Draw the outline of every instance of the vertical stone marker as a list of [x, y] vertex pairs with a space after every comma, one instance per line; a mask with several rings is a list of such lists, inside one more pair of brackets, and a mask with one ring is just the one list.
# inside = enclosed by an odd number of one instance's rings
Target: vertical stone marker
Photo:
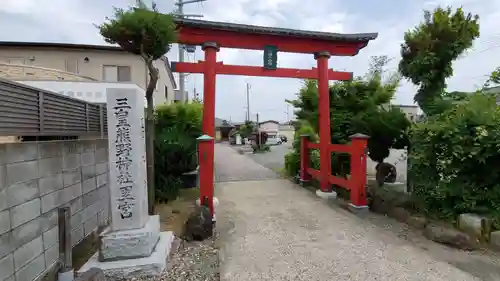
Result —
[[145, 112], [144, 91], [137, 89], [129, 89], [111, 88], [106, 91], [107, 98], [108, 137], [109, 147], [109, 177], [110, 207], [112, 220], [111, 225], [99, 235], [99, 251], [79, 270], [80, 274], [92, 268], [101, 268], [107, 277], [119, 279], [148, 276], [158, 276], [166, 267], [167, 259], [174, 236], [172, 232], [160, 232], [160, 221], [158, 215], [148, 216], [148, 204], [146, 170], [145, 135]]
[[123, 89], [119, 90], [113, 89], [109, 89], [107, 95], [108, 143], [109, 141], [109, 171], [110, 179], [109, 183], [111, 203], [112, 225], [112, 230], [119, 230], [136, 229], [144, 227], [149, 218], [147, 212], [147, 195], [145, 185], [145, 180], [143, 171], [146, 165], [144, 156], [145, 154], [145, 140], [143, 131], [144, 115], [144, 100], [135, 90]]

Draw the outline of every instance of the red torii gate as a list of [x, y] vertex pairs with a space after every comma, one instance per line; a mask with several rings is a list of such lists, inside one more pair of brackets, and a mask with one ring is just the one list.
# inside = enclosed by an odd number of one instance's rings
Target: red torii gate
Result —
[[[328, 59], [332, 56], [354, 56], [372, 40], [377, 37], [377, 33], [361, 34], [342, 34], [286, 29], [188, 19], [175, 19], [178, 30], [178, 43], [188, 45], [201, 45], [205, 53], [205, 60], [196, 63], [178, 62], [172, 62], [172, 71], [187, 73], [204, 73], [203, 115], [202, 128], [204, 134], [210, 137], [200, 141], [199, 149], [200, 171], [200, 203], [208, 196], [210, 208], [213, 214], [214, 163], [215, 113], [216, 74], [276, 77], [283, 77], [307, 79], [318, 79], [319, 98], [318, 103], [320, 144], [308, 144], [307, 140], [303, 140], [303, 154], [309, 148], [320, 148], [320, 171], [309, 169], [306, 154], [302, 157], [301, 179], [306, 180], [312, 176], [319, 180], [322, 191], [326, 192], [331, 191], [330, 183], [339, 183], [357, 194], [351, 197], [352, 204], [356, 207], [364, 207], [366, 200], [364, 193], [364, 186], [367, 180], [360, 163], [353, 163], [356, 172], [351, 173], [351, 178], [360, 177], [365, 178], [364, 180], [354, 179], [350, 182], [331, 176], [331, 151], [351, 152], [356, 149], [363, 150], [366, 145], [366, 141], [342, 148], [338, 145], [331, 145], [329, 80], [352, 80], [352, 73], [335, 71], [328, 69]], [[216, 55], [220, 47], [256, 50], [265, 50], [264, 67], [231, 65], [225, 65], [221, 62], [216, 62]], [[285, 52], [314, 54], [317, 64], [317, 68], [307, 69], [276, 68], [277, 51]], [[363, 162], [366, 170], [366, 155], [355, 155]]]

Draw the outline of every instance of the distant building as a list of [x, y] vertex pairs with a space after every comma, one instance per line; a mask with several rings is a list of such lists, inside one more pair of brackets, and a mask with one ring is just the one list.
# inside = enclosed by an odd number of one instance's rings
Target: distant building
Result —
[[[0, 42], [0, 77], [58, 93], [91, 102], [102, 102], [106, 100], [103, 92], [108, 87], [114, 87], [114, 84], [120, 84], [124, 87], [137, 87], [145, 91], [149, 80], [148, 69], [144, 61], [140, 56], [129, 53], [116, 46], [105, 46], [74, 44], [56, 43], [20, 42]], [[155, 66], [159, 71], [159, 80], [153, 96], [155, 104], [170, 103], [175, 99], [174, 94], [176, 84], [167, 58], [164, 57], [153, 62]]]
[[410, 121], [414, 122], [419, 121], [420, 118], [418, 112], [418, 106], [416, 105], [391, 105], [392, 108], [399, 108], [406, 116]]
[[268, 132], [279, 132], [280, 127], [280, 123], [278, 121], [272, 120], [268, 120], [259, 123], [259, 128], [261, 131]]

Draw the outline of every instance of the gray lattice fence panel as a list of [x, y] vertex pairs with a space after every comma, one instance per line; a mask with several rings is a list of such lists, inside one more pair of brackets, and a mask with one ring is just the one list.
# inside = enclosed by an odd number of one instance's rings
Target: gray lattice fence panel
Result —
[[40, 131], [39, 112], [40, 105], [37, 91], [20, 87], [0, 82], [0, 135], [16, 135], [16, 133], [36, 134]]
[[106, 136], [107, 132], [106, 119], [106, 108], [105, 104], [95, 104], [47, 91], [28, 86], [18, 83], [3, 79], [0, 79], [0, 135], [5, 136], [72, 136], [101, 135]]

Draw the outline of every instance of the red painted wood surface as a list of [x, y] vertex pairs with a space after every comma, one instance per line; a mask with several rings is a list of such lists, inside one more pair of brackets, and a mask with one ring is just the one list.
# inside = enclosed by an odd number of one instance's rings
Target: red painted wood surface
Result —
[[323, 192], [331, 192], [331, 186], [329, 183], [328, 179], [331, 172], [331, 153], [329, 147], [331, 143], [331, 137], [330, 98], [328, 81], [328, 62], [329, 56], [317, 56], [318, 80], [318, 95], [319, 93], [318, 101], [319, 127], [320, 149], [320, 168], [321, 172], [320, 187]]
[[350, 200], [353, 205], [358, 206], [367, 206], [366, 185], [367, 185], [366, 174], [366, 164], [367, 156], [365, 152], [367, 145], [367, 138], [361, 138], [353, 137], [352, 140], [353, 152], [351, 155], [351, 180], [353, 181], [350, 196]]
[[[367, 140], [366, 136], [357, 137], [353, 136], [351, 144], [339, 145], [341, 144], [329, 144], [329, 151], [349, 153], [351, 156], [351, 166], [350, 168], [351, 174], [349, 179], [336, 176], [330, 174], [330, 169], [327, 177], [328, 185], [336, 185], [350, 191], [350, 200], [353, 205], [361, 207], [367, 206], [367, 201], [366, 186], [367, 182], [366, 177], [366, 169], [367, 153], [366, 155]], [[305, 178], [309, 179], [313, 178], [321, 182], [325, 176], [321, 167], [320, 170], [316, 170], [301, 163], [301, 179]], [[306, 149], [320, 149], [321, 154], [321, 143], [310, 143], [307, 138], [301, 137], [301, 161], [305, 161], [305, 157], [302, 157], [303, 154], [308, 154]], [[320, 161], [323, 156], [320, 154]], [[329, 161], [332, 158], [328, 157]]]
[[[306, 69], [280, 68], [273, 70], [267, 70], [262, 67], [254, 66], [226, 65], [219, 61], [216, 65], [216, 73], [223, 75], [239, 75], [248, 76], [271, 77], [288, 78], [311, 79], [317, 79], [318, 75], [318, 68]], [[172, 70], [175, 72], [190, 73], [204, 73], [204, 61], [200, 61], [196, 63], [182, 62], [177, 62], [173, 64], [174, 66]], [[335, 71], [329, 68], [328, 73], [328, 80], [336, 80], [343, 81], [352, 79], [352, 72]]]
[[[331, 144], [330, 143], [329, 148], [330, 152], [341, 153], [350, 153], [354, 150], [353, 149], [351, 145]], [[308, 141], [307, 146], [309, 149], [318, 149], [321, 147], [320, 143], [314, 143], [309, 142]]]
[[305, 53], [315, 53], [321, 51], [327, 51], [334, 56], [353, 56], [357, 54], [359, 50], [367, 45], [368, 41], [362, 42], [349, 42], [335, 41], [320, 39], [309, 39], [299, 38], [291, 36], [278, 34], [274, 35], [252, 34], [232, 31], [212, 30], [204, 28], [188, 27], [184, 26], [179, 28], [177, 41], [182, 44], [193, 45], [201, 45], [206, 42], [217, 42], [220, 47], [231, 48], [259, 50], [263, 50], [266, 45], [276, 46], [280, 52]]
[[203, 133], [213, 138], [212, 140], [207, 142], [206, 145], [203, 164], [200, 164], [200, 197], [202, 203], [203, 201], [203, 197], [207, 196], [209, 200], [209, 207], [213, 217], [214, 211], [213, 203], [214, 181], [214, 155], [215, 133], [215, 102], [216, 80], [216, 59], [217, 49], [212, 47], [208, 47], [204, 49], [205, 53], [205, 62], [203, 65], [204, 79], [203, 112], [202, 129]]

